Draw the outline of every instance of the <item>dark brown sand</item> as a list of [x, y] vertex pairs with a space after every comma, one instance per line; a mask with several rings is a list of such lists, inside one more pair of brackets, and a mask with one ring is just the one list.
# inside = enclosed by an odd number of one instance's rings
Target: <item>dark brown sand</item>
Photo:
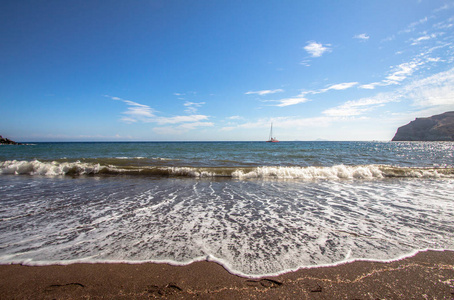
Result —
[[332, 267], [324, 267], [301, 270], [274, 277], [255, 279], [244, 278], [230, 274], [222, 266], [211, 262], [199, 262], [184, 266], [172, 266], [165, 264], [75, 264], [64, 266], [57, 265], [34, 267], [18, 265], [0, 265], [0, 299], [143, 299], [154, 298], [177, 299], [454, 299], [454, 251], [429, 251], [420, 253], [413, 257], [389, 263], [367, 262], [355, 262]]

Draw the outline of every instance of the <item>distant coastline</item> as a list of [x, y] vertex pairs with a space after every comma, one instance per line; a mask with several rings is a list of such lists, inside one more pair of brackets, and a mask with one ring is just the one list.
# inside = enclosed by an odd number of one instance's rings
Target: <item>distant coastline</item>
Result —
[[450, 111], [442, 114], [436, 115], [426, 118], [418, 118], [404, 126], [399, 127], [392, 141], [454, 141], [454, 111]]
[[19, 143], [11, 140], [7, 138], [3, 138], [0, 134], [0, 144], [3, 145], [22, 145], [22, 143]]

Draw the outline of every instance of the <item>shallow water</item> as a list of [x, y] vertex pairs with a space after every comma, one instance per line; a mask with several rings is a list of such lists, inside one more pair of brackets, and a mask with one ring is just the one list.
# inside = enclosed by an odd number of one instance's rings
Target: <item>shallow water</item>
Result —
[[425, 180], [389, 179], [366, 181], [349, 180], [304, 182], [279, 180], [275, 181], [251, 180], [158, 179], [125, 177], [93, 178], [76, 178], [14, 177], [2, 177], [0, 191], [3, 196], [0, 214], [0, 261], [44, 264], [77, 260], [90, 261], [169, 261], [175, 263], [186, 263], [207, 258], [222, 263], [232, 272], [249, 275], [273, 274], [301, 267], [336, 263], [350, 259], [393, 259], [419, 249], [454, 249], [454, 181], [430, 179]]
[[[185, 151], [184, 143], [174, 145], [171, 152], [167, 143], [152, 146], [153, 151], [160, 147], [167, 153], [150, 153], [149, 144], [125, 144], [132, 149], [119, 153], [119, 148], [110, 146], [113, 152], [103, 152], [108, 143], [80, 145], [65, 153], [70, 144], [37, 145], [52, 150], [32, 153], [31, 148], [24, 148], [17, 153], [2, 154], [4, 159], [0, 164], [0, 263], [50, 264], [80, 261], [91, 262], [127, 262], [162, 261], [181, 265], [198, 260], [215, 260], [234, 273], [251, 276], [277, 274], [302, 267], [334, 264], [355, 259], [391, 260], [425, 249], [454, 249], [454, 181], [452, 169], [452, 143], [431, 144], [351, 143], [347, 152], [344, 144], [326, 143], [326, 147], [319, 144], [316, 159], [321, 165], [307, 165], [307, 160], [298, 161], [295, 147], [311, 147], [292, 144], [284, 151], [285, 143], [274, 149], [278, 154], [274, 161], [288, 163], [262, 164], [253, 152], [270, 157], [274, 155], [263, 150], [270, 146], [254, 145], [244, 148], [245, 143], [238, 143], [228, 154], [216, 153], [219, 143], [191, 144], [208, 149], [195, 158]], [[238, 157], [245, 150], [243, 161]]]

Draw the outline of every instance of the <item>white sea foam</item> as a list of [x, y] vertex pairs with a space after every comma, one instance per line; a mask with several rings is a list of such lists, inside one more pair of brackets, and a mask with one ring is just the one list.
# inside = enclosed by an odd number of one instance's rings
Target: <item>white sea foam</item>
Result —
[[[338, 165], [326, 167], [320, 166], [301, 167], [295, 166], [277, 166], [247, 167], [217, 167], [157, 166], [142, 164], [128, 165], [124, 164], [116, 165], [75, 161], [77, 162], [42, 162], [38, 160], [28, 161], [21, 161], [13, 160], [0, 162], [0, 174], [15, 174], [40, 175], [49, 176], [72, 175], [115, 174], [169, 176], [177, 176], [197, 178], [225, 177], [245, 180], [250, 179], [285, 179], [312, 180], [373, 179], [380, 179], [386, 177], [433, 178], [454, 178], [454, 168], [408, 168], [378, 165], [358, 165], [354, 166]], [[124, 160], [129, 159], [117, 157], [117, 159]], [[133, 158], [141, 160], [145, 158]]]
[[232, 173], [233, 177], [244, 178], [273, 178], [296, 179], [351, 179], [355, 178], [360, 179], [383, 178], [382, 172], [379, 167], [374, 165], [364, 166], [351, 166], [337, 165], [339, 166], [327, 167], [260, 167], [250, 172], [246, 172], [239, 170]]
[[57, 176], [61, 175], [72, 174], [78, 175], [95, 174], [106, 168], [99, 164], [83, 163], [78, 161], [76, 162], [66, 162], [60, 163], [55, 161], [51, 162], [41, 162], [37, 160], [29, 161], [18, 161], [14, 160], [10, 161], [0, 162], [0, 174], [11, 174], [22, 175], [20, 174], [34, 175]]
[[452, 222], [454, 215], [452, 180], [312, 180], [206, 180], [173, 178], [153, 181], [143, 177], [111, 177], [101, 180], [40, 178], [5, 176], [0, 185], [4, 210], [0, 211], [0, 263], [49, 264], [65, 264], [77, 262], [161, 262], [182, 265], [201, 260], [216, 261], [234, 274], [252, 277], [274, 275], [301, 268], [334, 265], [357, 260], [388, 261], [398, 259], [424, 249], [454, 249], [454, 228]]
[[65, 260], [59, 261], [52, 260], [42, 261], [35, 261], [30, 259], [20, 260], [15, 260], [13, 255], [0, 256], [0, 264], [5, 264], [2, 262], [7, 262], [6, 264], [19, 264], [27, 266], [43, 266], [56, 265], [65, 266], [78, 263], [91, 264], [121, 264], [121, 263], [134, 265], [147, 263], [166, 264], [174, 266], [186, 266], [196, 262], [207, 261], [216, 263], [224, 267], [230, 274], [252, 279], [256, 278], [271, 277], [277, 276], [291, 272], [294, 272], [303, 269], [311, 269], [318, 268], [333, 267], [360, 261], [369, 262], [391, 263], [416, 256], [419, 253], [430, 251], [442, 252], [445, 251], [454, 251], [454, 249], [436, 249], [426, 248], [424, 249], [416, 250], [388, 259], [364, 259], [360, 258], [354, 259], [348, 259], [333, 263], [308, 266], [303, 266], [295, 268], [287, 269], [271, 273], [255, 274], [248, 274], [232, 268], [232, 265], [228, 261], [209, 255], [205, 257], [199, 257], [183, 262], [179, 262], [172, 260], [100, 260], [95, 257], [88, 257], [80, 259]]

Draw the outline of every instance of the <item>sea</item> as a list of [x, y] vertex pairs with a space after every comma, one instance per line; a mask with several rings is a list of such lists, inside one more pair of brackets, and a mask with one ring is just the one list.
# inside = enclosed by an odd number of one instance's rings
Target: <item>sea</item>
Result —
[[454, 250], [454, 143], [449, 142], [118, 142], [36, 143], [0, 146], [0, 264], [40, 265], [81, 263], [134, 263], [153, 262], [183, 265], [198, 261], [215, 261], [232, 273], [250, 277], [276, 275], [302, 268], [335, 265], [356, 260], [390, 261], [413, 255], [422, 250]]

